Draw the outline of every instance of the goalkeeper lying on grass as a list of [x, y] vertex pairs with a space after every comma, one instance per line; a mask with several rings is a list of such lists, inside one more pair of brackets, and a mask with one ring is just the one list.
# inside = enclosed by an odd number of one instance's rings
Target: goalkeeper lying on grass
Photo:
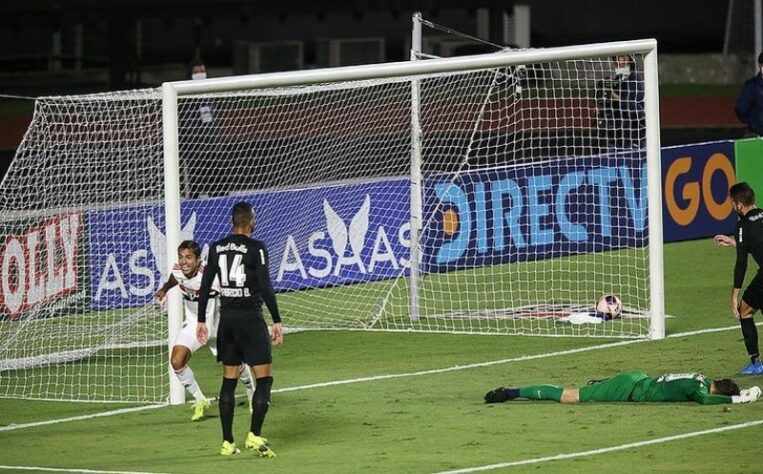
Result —
[[665, 374], [658, 377], [649, 377], [641, 372], [633, 371], [623, 373], [607, 379], [590, 381], [586, 386], [579, 388], [564, 388], [553, 385], [537, 385], [514, 388], [501, 387], [487, 393], [484, 398], [486, 403], [498, 403], [516, 399], [551, 400], [563, 403], [573, 403], [594, 401], [601, 402], [675, 402], [694, 401], [701, 404], [747, 403], [757, 401], [761, 395], [761, 390], [757, 385], [742, 391], [732, 379], [711, 380], [701, 373]]

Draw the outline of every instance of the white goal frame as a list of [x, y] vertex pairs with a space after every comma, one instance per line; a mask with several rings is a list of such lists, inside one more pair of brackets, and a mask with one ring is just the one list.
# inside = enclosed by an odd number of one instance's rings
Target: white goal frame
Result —
[[[649, 266], [650, 324], [649, 337], [653, 339], [665, 338], [662, 231], [662, 214], [657, 43], [654, 39], [638, 40], [554, 48], [524, 50], [450, 58], [356, 66], [219, 78], [196, 81], [169, 82], [162, 85], [165, 199], [167, 249], [175, 249], [180, 243], [180, 201], [178, 135], [178, 97], [198, 94], [351, 81], [476, 70], [564, 60], [609, 57], [621, 54], [643, 54], [646, 159], [647, 163]], [[413, 220], [422, 218], [416, 208], [421, 205], [419, 180], [420, 170], [416, 169], [416, 160], [412, 159], [411, 175], [412, 205], [411, 211], [412, 239], [417, 228]], [[182, 304], [179, 293], [169, 298], [169, 340], [174, 340], [180, 328], [182, 320]], [[183, 403], [184, 390], [175, 376], [170, 374], [170, 404]], [[415, 308], [417, 279], [414, 262], [418, 261], [412, 256], [412, 267], [410, 283], [412, 306], [411, 317], [415, 317]], [[168, 271], [176, 263], [176, 254], [170, 251], [167, 256]], [[415, 111], [412, 111], [412, 122], [416, 121]], [[418, 87], [413, 80], [412, 89]]]

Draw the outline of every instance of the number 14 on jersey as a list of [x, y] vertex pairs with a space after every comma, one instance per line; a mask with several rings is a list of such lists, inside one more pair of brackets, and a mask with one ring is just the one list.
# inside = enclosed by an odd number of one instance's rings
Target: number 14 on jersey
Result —
[[228, 255], [223, 254], [219, 256], [218, 261], [220, 269], [221, 280], [221, 287], [243, 287], [246, 282], [246, 276], [244, 268], [242, 264], [243, 255], [239, 254], [234, 254], [230, 267], [228, 264]]

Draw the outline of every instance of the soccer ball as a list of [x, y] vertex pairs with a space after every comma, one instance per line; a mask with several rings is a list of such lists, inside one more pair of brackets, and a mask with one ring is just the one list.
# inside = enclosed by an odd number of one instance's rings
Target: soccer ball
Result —
[[613, 294], [606, 294], [601, 296], [597, 302], [595, 309], [597, 313], [604, 313], [602, 314], [609, 317], [607, 319], [613, 318], [612, 319], [620, 317], [622, 313], [622, 303], [619, 297]]

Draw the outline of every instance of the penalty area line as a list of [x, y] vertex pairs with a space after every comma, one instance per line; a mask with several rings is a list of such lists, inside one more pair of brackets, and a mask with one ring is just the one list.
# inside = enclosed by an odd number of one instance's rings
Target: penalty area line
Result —
[[462, 474], [540, 463], [584, 457], [620, 451], [685, 439], [728, 431], [742, 429], [762, 425], [763, 419], [739, 424], [669, 436], [654, 439], [597, 449], [572, 453], [566, 453], [550, 456], [534, 458], [510, 462], [506, 462], [488, 465], [445, 471], [441, 471], [437, 474]]
[[132, 471], [104, 470], [97, 470], [73, 468], [56, 468], [32, 466], [18, 466], [0, 465], [0, 470], [36, 471], [51, 472], [81, 473], [90, 474], [165, 474], [163, 473], [152, 472]]

